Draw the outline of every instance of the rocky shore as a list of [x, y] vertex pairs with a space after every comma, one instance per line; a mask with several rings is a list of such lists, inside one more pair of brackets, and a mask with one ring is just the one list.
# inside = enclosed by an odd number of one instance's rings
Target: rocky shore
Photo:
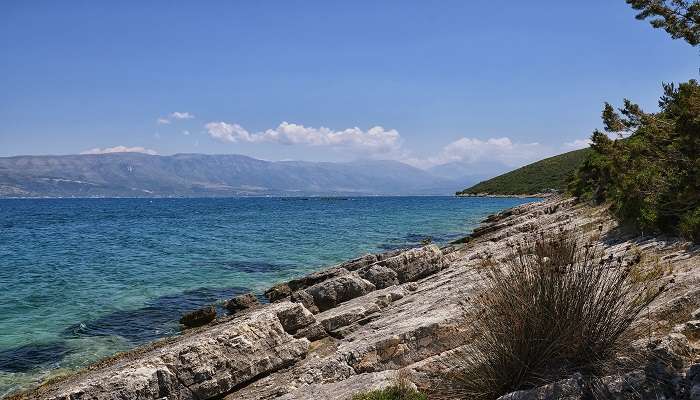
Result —
[[[17, 395], [16, 399], [236, 399], [349, 399], [357, 392], [393, 385], [400, 369], [419, 387], [429, 388], [466, 350], [469, 300], [479, 292], [479, 266], [486, 258], [497, 262], [514, 242], [539, 232], [573, 228], [600, 241], [611, 256], [630, 250], [670, 271], [658, 279], [670, 285], [638, 323], [650, 327], [648, 336], [637, 344], [650, 350], [650, 356], [632, 371], [601, 378], [599, 389], [612, 399], [700, 399], [700, 259], [700, 247], [673, 239], [626, 236], [603, 209], [576, 205], [569, 199], [553, 196], [542, 202], [522, 205], [489, 217], [468, 239], [441, 248], [435, 245], [364, 256], [271, 288], [265, 294], [271, 304], [259, 304], [249, 297], [229, 301], [233, 316], [219, 318], [206, 325], [104, 361], [74, 375], [49, 382], [34, 391]], [[588, 385], [579, 375], [536, 389], [508, 394], [502, 399], [580, 399], [591, 394]]]

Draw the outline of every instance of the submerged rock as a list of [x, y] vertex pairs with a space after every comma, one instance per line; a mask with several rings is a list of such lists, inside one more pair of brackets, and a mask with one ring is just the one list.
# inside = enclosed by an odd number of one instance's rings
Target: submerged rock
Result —
[[187, 328], [192, 328], [199, 327], [205, 325], [209, 323], [215, 319], [217, 314], [215, 306], [214, 305], [203, 308], [187, 313], [181, 317], [180, 322], [183, 325]]

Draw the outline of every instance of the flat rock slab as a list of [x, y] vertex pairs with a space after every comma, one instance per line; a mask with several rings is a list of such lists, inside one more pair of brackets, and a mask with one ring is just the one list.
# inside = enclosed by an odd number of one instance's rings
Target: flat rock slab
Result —
[[314, 322], [313, 316], [300, 304], [284, 302], [255, 311], [235, 319], [181, 336], [161, 346], [126, 355], [113, 363], [54, 384], [41, 387], [36, 392], [31, 394], [31, 398], [59, 400], [89, 399], [93, 400], [144, 399], [207, 399], [221, 396], [246, 383], [299, 361], [305, 357], [309, 348], [309, 342], [306, 338], [296, 339], [289, 332]]

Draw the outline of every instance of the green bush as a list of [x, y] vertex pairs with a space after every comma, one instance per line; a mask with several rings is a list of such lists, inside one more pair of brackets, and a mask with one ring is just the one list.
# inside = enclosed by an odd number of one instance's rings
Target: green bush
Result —
[[[603, 111], [603, 121], [608, 134], [598, 131], [592, 134], [592, 150], [576, 173], [568, 189], [581, 199], [598, 203], [609, 202], [613, 213], [624, 225], [635, 228], [643, 233], [665, 233], [682, 236], [697, 243], [700, 239], [700, 85], [694, 80], [678, 85], [664, 84], [664, 94], [659, 101], [660, 111], [656, 113], [646, 113], [637, 105], [626, 99], [623, 107], [617, 110], [607, 103]], [[611, 139], [608, 135], [617, 134], [617, 138]]]

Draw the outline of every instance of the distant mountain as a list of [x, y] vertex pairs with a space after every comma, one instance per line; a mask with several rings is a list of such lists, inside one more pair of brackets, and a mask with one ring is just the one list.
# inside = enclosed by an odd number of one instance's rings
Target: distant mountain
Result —
[[284, 161], [270, 162], [239, 155], [178, 154], [170, 156], [158, 156], [136, 153], [113, 153], [97, 155], [39, 156], [21, 156], [0, 158], [0, 197], [210, 197], [276, 195], [394, 195], [452, 194], [459, 184], [453, 180], [441, 178], [420, 169], [395, 161], [362, 161], [341, 163]]
[[590, 150], [589, 148], [569, 152], [541, 160], [482, 182], [456, 193], [460, 195], [488, 194], [497, 195], [520, 195], [541, 193], [553, 190], [562, 191], [566, 189], [567, 181], [582, 163]]

